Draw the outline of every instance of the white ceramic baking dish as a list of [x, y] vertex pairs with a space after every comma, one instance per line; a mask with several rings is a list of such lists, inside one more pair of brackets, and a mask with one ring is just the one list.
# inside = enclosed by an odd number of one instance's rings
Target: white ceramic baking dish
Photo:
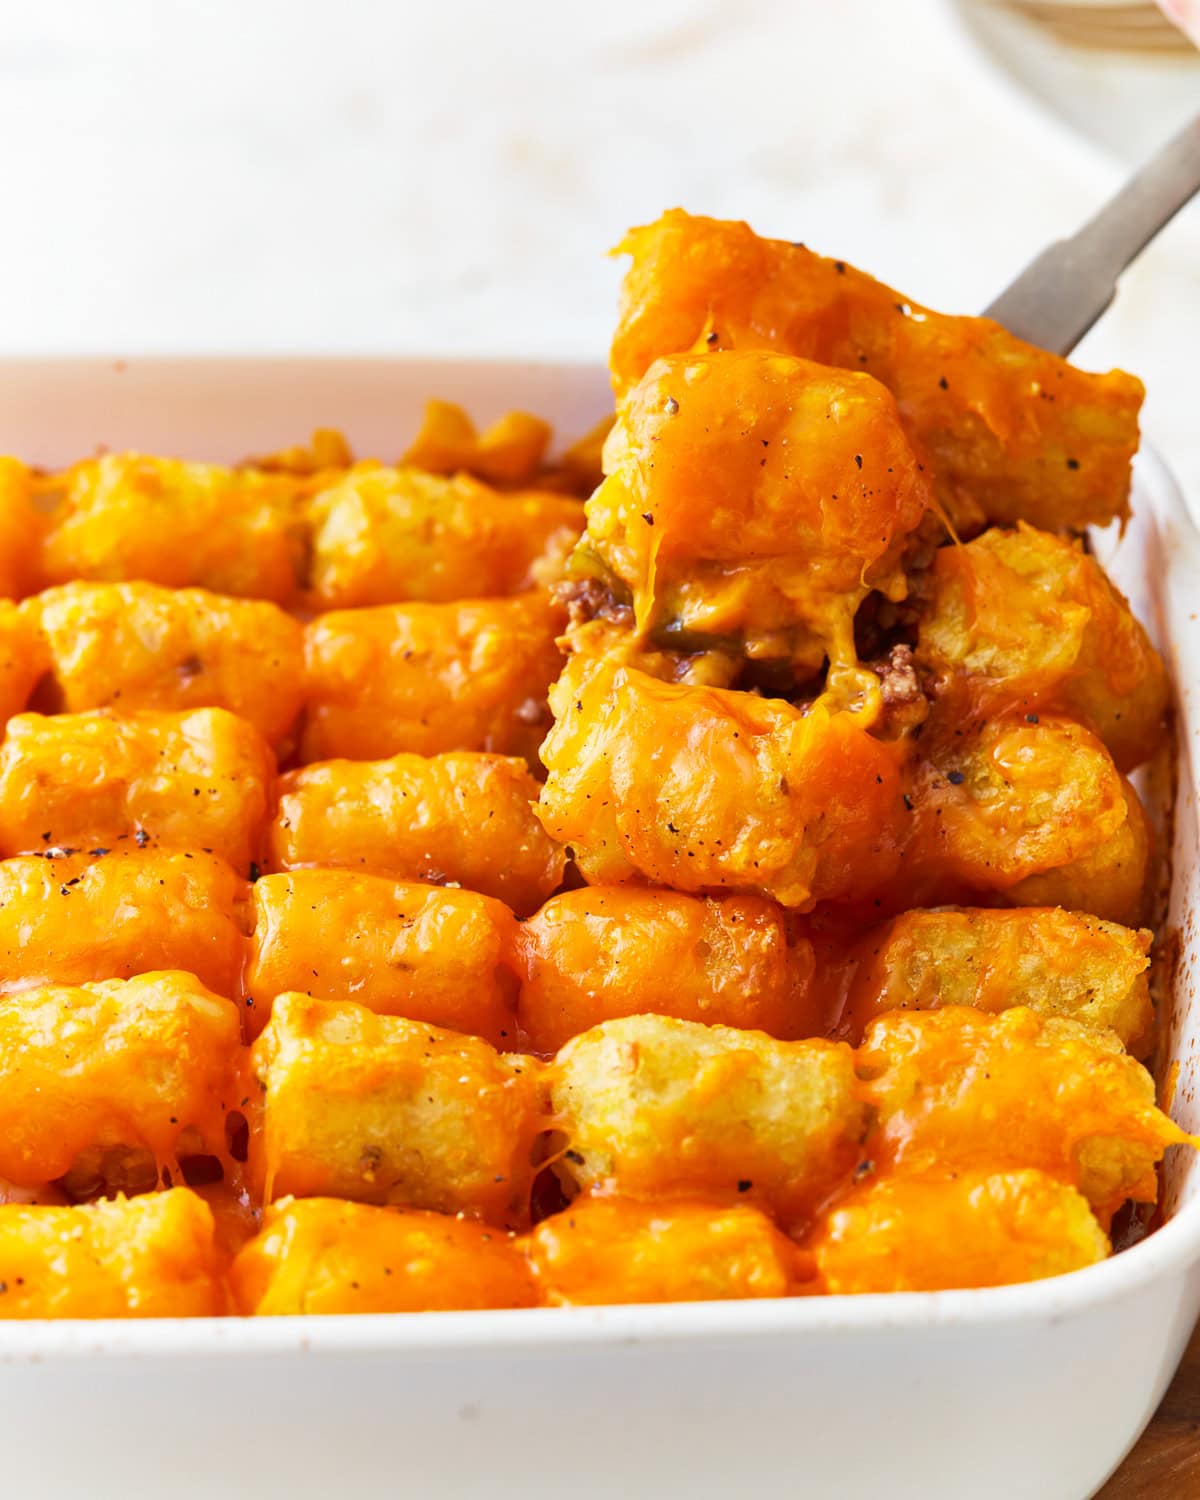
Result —
[[[0, 1325], [0, 1496], [123, 1497], [383, 1495], [557, 1497], [765, 1494], [934, 1500], [1085, 1500], [1139, 1435], [1171, 1377], [1200, 1306], [1200, 1165], [1178, 1151], [1166, 1167], [1166, 1225], [1146, 1241], [1106, 1263], [1053, 1281], [988, 1291], [707, 1305], [293, 1320]], [[597, 368], [512, 363], [325, 360], [0, 361], [0, 450], [55, 464], [105, 445], [230, 460], [298, 440], [315, 424], [342, 426], [360, 453], [391, 457], [403, 449], [429, 393], [461, 401], [480, 419], [517, 405], [548, 415], [566, 437], [585, 431], [606, 408], [607, 385]], [[1171, 923], [1183, 940], [1165, 1051], [1181, 1068], [1172, 1112], [1188, 1130], [1200, 1130], [1197, 895], [1196, 741], [1200, 731], [1200, 542], [1166, 469], [1151, 454], [1139, 461], [1134, 522], [1121, 540], [1105, 535], [1096, 545], [1171, 659], [1182, 716]]]

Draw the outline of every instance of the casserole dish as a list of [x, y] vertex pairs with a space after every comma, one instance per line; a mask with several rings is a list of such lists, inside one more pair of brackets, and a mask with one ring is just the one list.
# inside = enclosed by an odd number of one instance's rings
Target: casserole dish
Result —
[[[982, 1291], [732, 1303], [296, 1320], [0, 1324], [0, 1424], [7, 1494], [49, 1496], [327, 1495], [340, 1483], [372, 1495], [402, 1490], [424, 1496], [725, 1495], [733, 1485], [816, 1496], [1087, 1497], [1135, 1441], [1173, 1373], [1200, 1304], [1200, 1168], [1178, 1151], [1167, 1158], [1163, 1228], [1123, 1254], [1065, 1278]], [[605, 374], [593, 366], [422, 360], [218, 360], [12, 361], [0, 365], [0, 448], [51, 465], [105, 445], [229, 461], [287, 444], [317, 425], [339, 425], [359, 452], [393, 458], [415, 429], [427, 395], [459, 402], [483, 422], [514, 406], [544, 414], [567, 439], [589, 429], [609, 403]], [[1099, 535], [1095, 549], [1167, 656], [1177, 689], [1180, 734], [1169, 933], [1178, 934], [1175, 982], [1164, 1006], [1160, 1074], [1179, 1064], [1172, 1113], [1188, 1131], [1200, 1128], [1196, 1093], [1200, 1014], [1196, 1001], [1198, 862], [1193, 746], [1200, 731], [1200, 627], [1192, 608], [1200, 542], [1170, 475], [1150, 453], [1138, 463], [1133, 521], [1122, 537]]]

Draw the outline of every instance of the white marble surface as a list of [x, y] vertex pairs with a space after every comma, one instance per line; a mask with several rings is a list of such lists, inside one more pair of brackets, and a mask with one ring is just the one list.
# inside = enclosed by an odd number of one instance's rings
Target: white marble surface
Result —
[[[1124, 167], [1041, 110], [980, 57], [944, 0], [615, 0], [603, 4], [252, 0], [164, 5], [153, 0], [59, 0], [6, 9], [0, 44], [0, 129], [7, 144], [0, 352], [423, 351], [603, 355], [620, 268], [601, 254], [628, 226], [672, 204], [737, 217], [858, 262], [919, 298], [950, 309], [976, 309], [1042, 244], [1081, 221]], [[1200, 433], [1194, 353], [1200, 328], [1200, 212], [1193, 208], [1128, 278], [1118, 305], [1080, 352], [1082, 363], [1134, 368], [1150, 385], [1147, 426], [1195, 494], [1200, 492]]]

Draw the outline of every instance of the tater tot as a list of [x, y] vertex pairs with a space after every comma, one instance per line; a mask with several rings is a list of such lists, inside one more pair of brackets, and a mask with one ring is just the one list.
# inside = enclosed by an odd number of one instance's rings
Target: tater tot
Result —
[[294, 726], [304, 695], [303, 631], [301, 625], [272, 603], [221, 597], [200, 589], [170, 589], [148, 583], [74, 583], [50, 590], [24, 603], [22, 611], [40, 635], [49, 658], [54, 711], [74, 712], [97, 708], [184, 710], [205, 707], [222, 707], [251, 721], [270, 743], [278, 745]]
[[274, 756], [253, 725], [222, 709], [202, 709], [180, 714], [147, 711], [121, 716], [110, 710], [51, 716], [24, 713], [11, 721], [0, 754], [0, 856], [45, 851], [50, 848], [86, 849], [92, 846], [119, 848], [126, 840], [137, 846], [202, 850], [222, 857], [239, 872], [246, 872], [263, 836], [274, 779]]
[[534, 1051], [550, 1053], [576, 1035], [605, 1020], [645, 1012], [760, 1030], [787, 1040], [822, 1032], [825, 1013], [813, 994], [814, 962], [812, 945], [802, 935], [789, 933], [786, 915], [775, 903], [753, 896], [732, 896], [719, 900], [625, 887], [591, 887], [558, 894], [521, 927], [518, 947], [522, 972], [519, 1011], [521, 1025]]
[[359, 465], [314, 496], [307, 507], [313, 528], [310, 599], [317, 608], [329, 610], [412, 601], [441, 602], [516, 594], [560, 577], [565, 556], [584, 526], [583, 511], [577, 501], [559, 495], [530, 492], [502, 495], [464, 474], [447, 478], [413, 469]]
[[255, 924], [246, 977], [248, 1030], [255, 1036], [267, 1022], [274, 995], [296, 990], [322, 1000], [353, 1001], [373, 1011], [482, 1036], [500, 1048], [515, 1043], [517, 979], [511, 966], [516, 938], [516, 919], [502, 903], [474, 892], [403, 883], [346, 870], [309, 870], [263, 877], [254, 887]]
[[33, 504], [34, 478], [27, 466], [12, 457], [0, 456], [0, 599], [17, 599], [37, 588], [40, 575], [39, 551], [46, 520]]
[[125, 453], [89, 459], [40, 482], [41, 499], [49, 506], [49, 527], [41, 550], [45, 583], [142, 580], [177, 588], [196, 586], [230, 595], [289, 603], [297, 596], [305, 565], [305, 536], [296, 480], [289, 475]]
[[624, 284], [611, 357], [614, 385], [620, 400], [658, 357], [695, 348], [766, 349], [872, 374], [894, 393], [909, 436], [929, 453], [943, 503], [961, 524], [975, 515], [1010, 524], [1023, 518], [1050, 531], [1101, 523], [1127, 515], [1131, 458], [1137, 446], [1142, 383], [1127, 373], [1089, 374], [1016, 338], [988, 319], [943, 315], [918, 305], [845, 263], [821, 257], [799, 244], [757, 237], [746, 223], [713, 220], [672, 209], [653, 224], [630, 231], [620, 248], [634, 257]]
[[0, 599], [0, 736], [7, 721], [25, 709], [48, 664], [44, 643], [20, 608], [9, 601]]
[[0, 1176], [31, 1186], [63, 1176], [84, 1152], [144, 1151], [162, 1167], [171, 1165], [186, 1134], [198, 1148], [217, 1155], [225, 1151], [224, 1122], [226, 1107], [233, 1107], [234, 1065], [241, 1038], [237, 1006], [209, 991], [187, 973], [160, 972], [73, 987], [50, 986], [9, 996], [0, 1005]]
[[251, 914], [249, 884], [218, 857], [198, 851], [134, 850], [101, 855], [27, 856], [0, 861], [0, 995], [47, 984], [74, 985], [167, 969], [189, 971], [207, 988], [232, 1000], [239, 995]]
[[250, 1316], [411, 1312], [529, 1307], [537, 1299], [530, 1270], [510, 1235], [498, 1229], [441, 1214], [374, 1206], [325, 1198], [285, 1199], [265, 1209], [261, 1232], [239, 1252], [229, 1275], [236, 1312]]
[[959, 719], [977, 714], [992, 716], [1008, 708], [1057, 710], [1090, 724], [1122, 770], [1128, 770], [1150, 757], [1163, 738], [1168, 689], [1164, 664], [1126, 602], [1095, 561], [1074, 542], [1023, 526], [1012, 532], [993, 528], [963, 547], [942, 547], [934, 557], [932, 606], [921, 622], [917, 662], [936, 678], [940, 714]]
[[562, 663], [556, 639], [565, 615], [547, 595], [537, 593], [509, 599], [436, 604], [418, 603], [329, 613], [313, 621], [306, 629], [308, 703], [300, 752], [305, 762], [332, 758], [373, 759], [404, 752], [432, 755], [456, 749], [521, 755], [533, 765], [547, 725], [546, 694]]
[[588, 526], [582, 554], [632, 597], [637, 631], [665, 645], [678, 638], [737, 638], [750, 657], [789, 657], [802, 681], [817, 672], [828, 653], [832, 673], [856, 666], [852, 617], [872, 587], [897, 600], [906, 593], [900, 550], [930, 503], [931, 493], [903, 432], [892, 395], [869, 375], [849, 373], [759, 350], [669, 357], [656, 362], [624, 403], [605, 451], [608, 477], [586, 505]]
[[1147, 978], [1152, 932], [1132, 930], [1085, 914], [1054, 908], [1010, 909], [910, 910], [865, 936], [852, 954], [856, 962], [838, 1032], [855, 1042], [872, 1019], [889, 1010], [925, 1010], [948, 1006], [967, 1006], [993, 1013], [1021, 1004], [1045, 1016], [1064, 1015], [1095, 1028], [1112, 1030], [1135, 1052], [1148, 1045], [1154, 1019]]
[[549, 1071], [555, 1123], [566, 1139], [566, 1154], [560, 1169], [585, 1189], [641, 1197], [690, 1192], [723, 1200], [742, 1198], [791, 1223], [803, 1217], [854, 1163], [865, 1120], [851, 1049], [822, 1039], [783, 1043], [762, 1033], [644, 1014], [606, 1022], [566, 1043]]
[[462, 406], [435, 398], [426, 401], [421, 428], [402, 458], [402, 464], [442, 475], [465, 473], [477, 476], [493, 484], [510, 486], [530, 483], [536, 477], [553, 431], [545, 421], [523, 410], [506, 412], [480, 434]]
[[1126, 815], [1110, 839], [1073, 860], [1029, 876], [1004, 891], [1004, 899], [1016, 905], [1054, 905], [1084, 910], [1131, 927], [1148, 919], [1148, 876], [1153, 832], [1134, 787], [1123, 778], [1120, 786]]
[[318, 427], [312, 430], [308, 441], [292, 444], [263, 455], [254, 456], [238, 467], [283, 473], [304, 477], [321, 476], [324, 481], [332, 478], [323, 471], [344, 470], [354, 463], [353, 454], [345, 436], [339, 429]]
[[813, 1251], [823, 1291], [832, 1295], [990, 1287], [1057, 1276], [1104, 1259], [1111, 1252], [1107, 1237], [1079, 1191], [1035, 1169], [869, 1180], [840, 1199], [822, 1217], [805, 1247]]
[[570, 846], [589, 883], [651, 882], [694, 893], [731, 888], [769, 895], [787, 907], [809, 909], [817, 900], [850, 898], [870, 892], [897, 868], [906, 819], [900, 782], [903, 747], [872, 738], [853, 713], [832, 713], [820, 701], [805, 713], [783, 701], [719, 689], [661, 682], [637, 670], [575, 656], [552, 691], [555, 722], [541, 752], [549, 772], [538, 814], [551, 837]]
[[523, 760], [467, 751], [432, 756], [405, 754], [374, 762], [339, 760], [310, 765], [281, 777], [277, 812], [267, 831], [267, 863], [274, 870], [313, 866], [341, 866], [400, 879], [455, 883], [499, 899], [523, 916], [534, 909], [562, 882], [566, 852], [545, 833], [533, 810], [539, 789]]
[[797, 1249], [761, 1212], [746, 1205], [725, 1205], [686, 1200], [645, 1203], [622, 1199], [580, 1198], [567, 1210], [542, 1221], [523, 1241], [543, 1302], [552, 1306], [727, 1300], [788, 1296], [798, 1281]]
[[1136, 794], [1118, 772], [1104, 746], [1088, 729], [1064, 718], [1000, 718], [931, 750], [931, 759], [921, 768], [911, 798], [914, 805], [913, 841], [895, 885], [905, 903], [954, 901], [986, 894], [1017, 905], [1064, 905], [1132, 926], [1141, 921], [1150, 837]]
[[251, 1065], [261, 1087], [261, 1122], [251, 1131], [251, 1168], [267, 1199], [277, 1195], [332, 1196], [458, 1213], [518, 1227], [527, 1219], [532, 1178], [531, 1147], [543, 1124], [539, 1063], [531, 1057], [499, 1053], [482, 1040], [400, 1018], [377, 1015], [357, 1004], [322, 1002], [292, 992], [276, 998], [268, 1025], [251, 1050]]
[[965, 1005], [994, 1013], [1024, 1004], [1042, 1016], [1068, 1016], [1091, 1027], [1115, 1032], [1125, 1045], [1136, 1051], [1150, 1042], [1154, 1016], [1148, 980], [1152, 933], [1128, 929], [1082, 912], [1066, 912], [1058, 907], [1021, 907], [1015, 910], [909, 910], [863, 938], [851, 953], [856, 963], [837, 1033], [855, 1042], [873, 1018], [894, 1010], [932, 1011], [947, 1005]]
[[951, 1007], [925, 1012], [890, 1011], [867, 1028], [858, 1063], [879, 1124], [863, 1148], [865, 1160], [899, 1167], [905, 1174], [935, 1169], [1039, 1169], [1081, 1190], [1104, 1225], [1125, 1198], [1153, 1203], [1158, 1193], [1155, 1166], [1167, 1146], [1191, 1140], [1156, 1108], [1154, 1082], [1146, 1068], [1125, 1053], [1115, 1037], [1063, 1017], [1042, 1017], [1022, 1006], [992, 1016], [969, 1008]]
[[0, 1319], [79, 1319], [213, 1316], [226, 1311], [210, 1210], [200, 1197], [184, 1187], [71, 1207], [0, 1205]]

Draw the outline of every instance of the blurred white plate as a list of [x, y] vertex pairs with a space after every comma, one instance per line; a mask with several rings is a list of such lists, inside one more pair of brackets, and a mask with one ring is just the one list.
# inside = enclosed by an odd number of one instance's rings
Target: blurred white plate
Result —
[[[1106, 5], [1089, 0], [953, 0], [968, 30], [989, 59], [1046, 108], [1130, 165], [1139, 162], [1200, 108], [1200, 53], [1150, 5], [1131, 5], [1122, 0]], [[1131, 40], [1122, 50], [1097, 43], [1122, 34]], [[1174, 45], [1149, 45], [1151, 36], [1163, 41], [1174, 36]], [[1101, 17], [1106, 10], [1115, 18], [1106, 26]], [[1052, 20], [1054, 12], [1063, 13], [1057, 25]], [[1096, 17], [1090, 25], [1079, 17]]]

